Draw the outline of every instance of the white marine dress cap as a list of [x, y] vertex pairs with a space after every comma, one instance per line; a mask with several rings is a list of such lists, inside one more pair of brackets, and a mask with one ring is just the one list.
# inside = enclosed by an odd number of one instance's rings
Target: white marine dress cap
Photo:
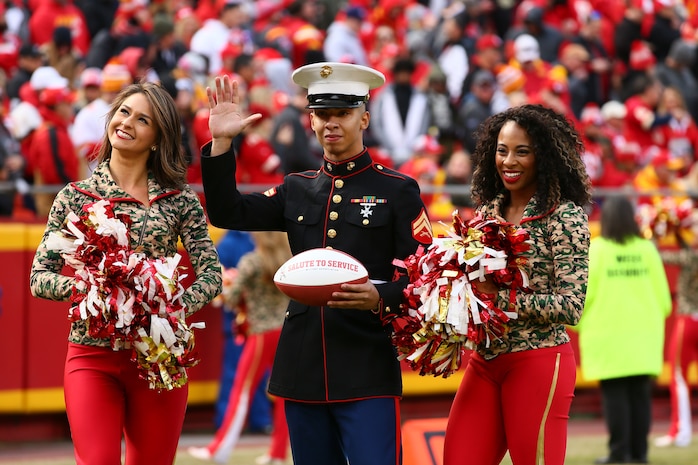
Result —
[[357, 108], [369, 100], [369, 90], [382, 86], [385, 82], [385, 76], [377, 70], [364, 66], [353, 64], [334, 62], [320, 62], [303, 66], [295, 70], [292, 75], [293, 81], [300, 86], [308, 89], [308, 98], [309, 104], [305, 107], [310, 109], [325, 108]]

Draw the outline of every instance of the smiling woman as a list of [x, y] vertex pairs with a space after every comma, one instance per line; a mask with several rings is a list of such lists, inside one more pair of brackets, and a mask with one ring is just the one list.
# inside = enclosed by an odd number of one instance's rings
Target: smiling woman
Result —
[[444, 465], [475, 465], [500, 463], [507, 450], [515, 463], [543, 463], [557, 465], [565, 463], [567, 421], [575, 387], [576, 363], [566, 325], [577, 325], [584, 304], [588, 264], [589, 230], [585, 209], [590, 203], [590, 184], [581, 158], [582, 144], [572, 124], [553, 110], [535, 105], [522, 105], [492, 116], [480, 127], [473, 163], [472, 193], [479, 214], [486, 218], [498, 218], [522, 227], [530, 236], [530, 248], [521, 254], [525, 262], [522, 267], [528, 278], [527, 285], [509, 288], [498, 287], [491, 275], [473, 285], [483, 298], [495, 302], [498, 309], [514, 315], [506, 324], [506, 331], [479, 344], [470, 359], [450, 412], [444, 447]]
[[[157, 333], [177, 335], [187, 325], [182, 319], [200, 309], [220, 293], [221, 285], [220, 266], [198, 195], [185, 182], [186, 163], [181, 148], [180, 120], [172, 99], [160, 85], [149, 83], [128, 86], [116, 97], [107, 116], [108, 123], [99, 154], [99, 164], [89, 178], [68, 185], [58, 193], [51, 209], [42, 241], [36, 251], [31, 271], [30, 284], [33, 296], [71, 303], [71, 324], [63, 387], [76, 464], [121, 463], [121, 441], [125, 438], [127, 456], [136, 463], [169, 465], [173, 463], [186, 409], [188, 390], [187, 375], [164, 376], [165, 385], [154, 384], [142, 377], [136, 349], [142, 354], [152, 344], [159, 347]], [[181, 241], [190, 260], [196, 279], [177, 293], [163, 292], [164, 305], [151, 306], [133, 256], [149, 260], [179, 260], [178, 246]], [[75, 232], [75, 218], [87, 218], [84, 240], [73, 253], [57, 253], [54, 246], [57, 238], [69, 236], [68, 228]], [[126, 306], [117, 302], [137, 302], [146, 307], [145, 313], [129, 322], [129, 332], [119, 324], [99, 324], [121, 314]], [[94, 216], [96, 206], [102, 206], [110, 218], [123, 224], [125, 233], [117, 245], [110, 238], [109, 228], [101, 226]], [[85, 300], [88, 293], [95, 311], [79, 312], [78, 303]], [[65, 263], [78, 268], [74, 276], [62, 274]], [[84, 283], [102, 282], [98, 292]], [[182, 311], [177, 319], [170, 310], [178, 305]], [[130, 256], [128, 260], [114, 259], [124, 255]]]

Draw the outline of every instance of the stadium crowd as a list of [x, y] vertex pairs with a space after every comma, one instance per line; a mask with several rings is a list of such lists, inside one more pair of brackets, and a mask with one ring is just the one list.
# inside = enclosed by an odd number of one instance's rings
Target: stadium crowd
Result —
[[200, 184], [199, 148], [210, 139], [205, 89], [215, 76], [228, 74], [241, 83], [248, 112], [264, 116], [237, 141], [239, 183], [246, 185], [275, 185], [286, 173], [319, 167], [322, 150], [309, 127], [304, 90], [291, 82], [292, 69], [321, 60], [367, 65], [384, 73], [388, 82], [370, 97], [371, 124], [365, 141], [382, 163], [408, 173], [420, 182], [433, 220], [448, 218], [454, 207], [469, 208], [469, 195], [452, 187], [469, 185], [472, 173], [469, 157], [475, 146], [474, 130], [490, 115], [521, 103], [541, 103], [569, 117], [583, 137], [586, 149], [584, 160], [593, 185], [598, 189], [633, 187], [639, 190], [693, 190], [697, 187], [698, 111], [698, 5], [680, 0], [351, 0], [340, 2], [321, 0], [5, 0], [0, 2], [0, 216], [23, 219], [45, 217], [58, 187], [89, 175], [104, 129], [104, 117], [115, 94], [130, 83], [142, 80], [161, 82], [175, 100], [183, 121], [183, 143], [190, 163], [189, 183]]

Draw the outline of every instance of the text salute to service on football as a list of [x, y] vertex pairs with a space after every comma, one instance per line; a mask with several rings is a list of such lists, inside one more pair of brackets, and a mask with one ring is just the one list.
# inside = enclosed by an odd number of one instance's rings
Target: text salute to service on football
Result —
[[363, 144], [363, 131], [369, 127], [370, 115], [366, 107], [370, 90], [385, 84], [384, 75], [370, 68], [351, 64], [324, 62], [303, 66], [292, 73], [294, 82], [307, 89], [310, 124], [325, 152], [319, 169], [287, 175], [282, 183], [264, 193], [241, 194], [235, 182], [236, 162], [232, 139], [262, 115], [243, 116], [245, 109], [240, 106], [237, 84], [226, 76], [215, 78], [215, 88], [208, 88], [212, 142], [204, 147], [202, 161], [203, 181], [210, 222], [217, 227], [241, 230], [286, 230], [293, 255], [317, 248], [337, 250], [351, 255], [367, 269], [369, 280], [356, 284], [343, 284], [324, 305], [313, 306], [290, 300], [270, 379], [269, 393], [284, 398], [294, 464], [299, 465], [396, 465], [401, 463], [399, 399], [402, 393], [401, 371], [390, 336], [390, 321], [399, 313], [408, 277], [392, 263], [395, 259], [402, 260], [432, 241], [431, 226], [415, 180], [375, 162]]

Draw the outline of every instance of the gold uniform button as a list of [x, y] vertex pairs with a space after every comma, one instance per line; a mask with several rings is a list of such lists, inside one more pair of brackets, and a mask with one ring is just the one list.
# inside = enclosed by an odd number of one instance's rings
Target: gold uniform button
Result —
[[367, 219], [365, 219], [362, 221], [363, 225], [367, 225], [369, 224], [369, 220]]
[[337, 220], [339, 215], [338, 214], [336, 211], [331, 211], [329, 215], [329, 219], [333, 221]]
[[341, 202], [342, 200], [342, 196], [337, 194], [338, 195], [334, 195], [332, 198], [333, 203], [337, 204]]
[[329, 229], [327, 233], [327, 236], [330, 238], [335, 238], [337, 234], [336, 230], [332, 229]]
[[304, 216], [303, 215], [299, 215], [297, 219], [298, 222], [302, 222], [304, 220]]
[[349, 162], [347, 165], [347, 169], [350, 171], [354, 169], [355, 167], [355, 163], [353, 162]]
[[342, 188], [344, 185], [344, 181], [342, 179], [339, 179], [335, 180], [334, 184], [336, 188]]

